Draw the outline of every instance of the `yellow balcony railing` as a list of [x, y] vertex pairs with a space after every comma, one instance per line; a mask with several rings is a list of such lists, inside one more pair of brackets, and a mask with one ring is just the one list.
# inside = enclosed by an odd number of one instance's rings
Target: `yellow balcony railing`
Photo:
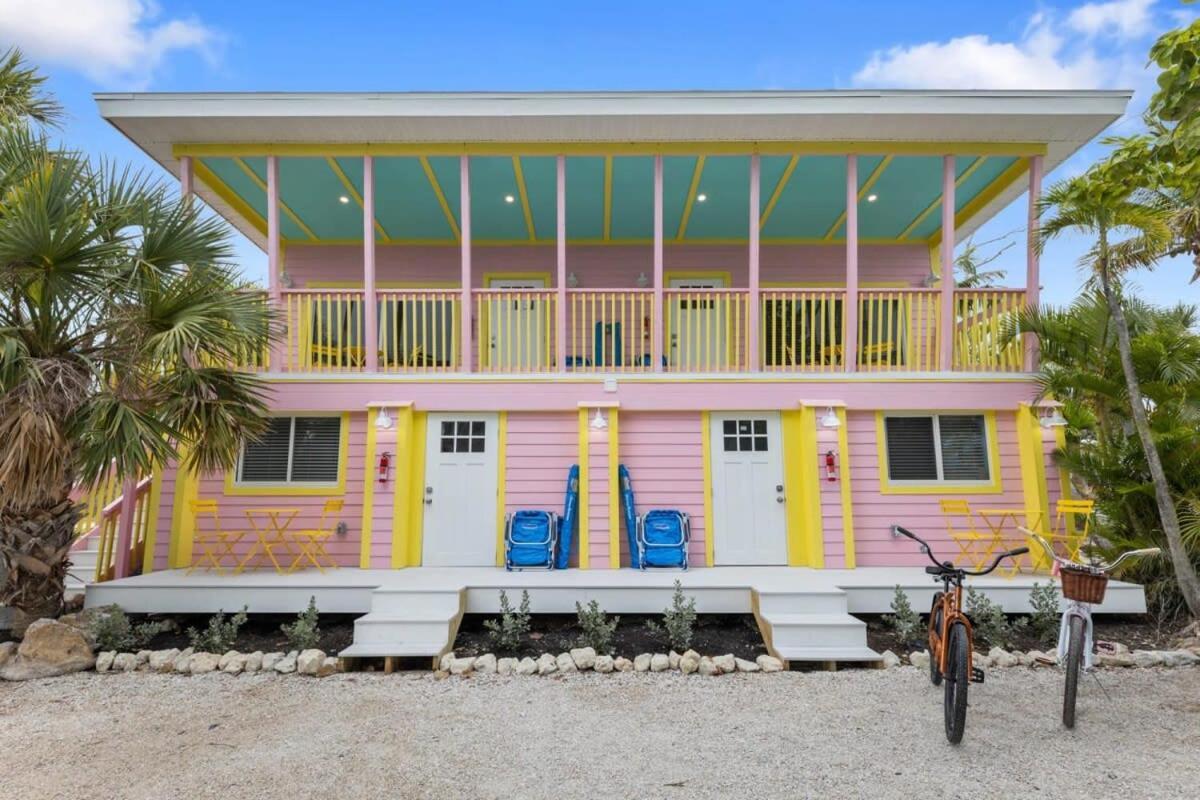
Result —
[[457, 289], [425, 290], [379, 291], [378, 296], [379, 364], [381, 370], [399, 372], [457, 372], [461, 366], [461, 292]]
[[577, 372], [615, 372], [648, 371], [653, 369], [651, 354], [654, 325], [654, 292], [648, 289], [573, 289], [569, 291], [567, 323], [567, 369]]
[[475, 312], [474, 319], [478, 371], [488, 373], [529, 373], [548, 372], [556, 369], [556, 291], [543, 289], [490, 289], [474, 291]]
[[749, 367], [747, 349], [749, 318], [749, 293], [743, 289], [668, 289], [664, 291], [666, 368], [670, 372], [702, 373], [746, 371]]
[[858, 369], [865, 371], [937, 371], [939, 361], [939, 319], [940, 299], [938, 289], [872, 289], [859, 292], [858, 336]]
[[956, 290], [954, 312], [953, 369], [959, 371], [1015, 372], [1023, 370], [1024, 346], [1020, 334], [1014, 335], [1018, 315], [1025, 304], [1025, 291], [1021, 289]]
[[842, 342], [844, 338], [844, 322], [842, 312], [845, 294], [842, 289], [794, 289], [762, 291], [761, 297], [761, 315], [760, 358], [765, 371], [832, 371], [842, 369]]

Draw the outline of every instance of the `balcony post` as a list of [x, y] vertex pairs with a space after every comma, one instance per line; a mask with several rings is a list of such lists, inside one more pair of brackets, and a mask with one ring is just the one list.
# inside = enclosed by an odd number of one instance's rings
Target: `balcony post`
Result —
[[566, 346], [567, 340], [567, 301], [566, 226], [566, 185], [565, 156], [559, 155], [556, 160], [556, 250], [557, 272], [556, 276], [557, 298], [556, 329], [556, 363], [558, 372], [565, 372], [567, 364]]
[[[279, 206], [279, 170], [278, 157], [270, 154], [267, 158], [267, 243], [268, 265], [268, 297], [270, 305], [278, 313], [282, 313], [283, 307], [281, 289], [281, 262]], [[283, 341], [274, 340], [270, 348], [268, 358], [269, 370], [282, 372], [287, 362], [288, 344], [297, 333], [285, 329]]]
[[664, 338], [665, 319], [664, 288], [663, 216], [663, 163], [661, 155], [656, 155], [654, 162], [654, 198], [653, 265], [654, 278], [653, 323], [652, 329], [653, 333], [651, 352], [654, 372], [663, 372]]
[[[1043, 166], [1043, 156], [1035, 155], [1030, 158], [1027, 236], [1027, 265], [1025, 302], [1028, 307], [1036, 308], [1040, 301], [1040, 261], [1038, 248], [1039, 226], [1039, 218], [1037, 205], [1042, 190]], [[1024, 334], [1024, 369], [1028, 372], [1036, 371], [1038, 360], [1038, 342], [1036, 337], [1030, 334]]]
[[190, 204], [194, 191], [194, 170], [193, 161], [191, 156], [181, 156], [180, 161], [180, 187], [181, 199]]
[[759, 342], [761, 318], [760, 301], [760, 215], [761, 169], [760, 156], [756, 153], [751, 155], [750, 164], [749, 208], [748, 301], [747, 318], [748, 322], [746, 364], [750, 371], [760, 371], [763, 365], [759, 352]]
[[137, 500], [137, 479], [131, 477], [124, 479], [122, 487], [122, 498], [118, 522], [115, 546], [115, 552], [113, 556], [114, 578], [118, 579], [131, 576], [131, 552]]
[[844, 312], [843, 317], [845, 329], [843, 337], [843, 366], [845, 371], [852, 372], [857, 370], [858, 346], [857, 338], [859, 305], [858, 292], [858, 199], [857, 154], [849, 154], [847, 158], [846, 205], [846, 249], [845, 256], [846, 264]]
[[955, 334], [955, 310], [954, 306], [955, 292], [954, 258], [955, 236], [955, 156], [946, 154], [943, 158], [942, 220], [940, 250], [941, 288], [940, 298], [941, 307], [940, 366], [943, 371], [950, 371], [953, 367], [953, 354]]
[[367, 155], [363, 157], [363, 188], [364, 286], [364, 365], [366, 373], [378, 372], [378, 311], [376, 289], [376, 244], [374, 228], [374, 211], [375, 189], [373, 156]]
[[[463, 154], [460, 158], [460, 222], [461, 244], [461, 274], [460, 279], [462, 311], [460, 315], [461, 319], [460, 344], [461, 348], [461, 371], [471, 372], [473, 366], [471, 362], [472, 349], [473, 311], [471, 303], [472, 290], [471, 247], [471, 212], [469, 156]], [[485, 344], [481, 340], [480, 349]]]

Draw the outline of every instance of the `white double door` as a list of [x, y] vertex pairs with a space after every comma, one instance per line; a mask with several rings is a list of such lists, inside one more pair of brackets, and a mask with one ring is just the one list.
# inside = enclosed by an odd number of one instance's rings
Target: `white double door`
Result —
[[714, 562], [719, 565], [787, 565], [786, 505], [780, 418], [778, 412], [732, 412], [711, 414], [711, 438]]
[[429, 413], [427, 422], [422, 559], [423, 566], [494, 566], [497, 558], [498, 425], [497, 414], [445, 413]]

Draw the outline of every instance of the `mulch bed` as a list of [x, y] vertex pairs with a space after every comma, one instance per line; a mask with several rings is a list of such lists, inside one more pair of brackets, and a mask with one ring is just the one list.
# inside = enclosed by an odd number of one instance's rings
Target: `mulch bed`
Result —
[[[532, 616], [530, 633], [523, 647], [515, 651], [507, 651], [496, 648], [489, 639], [483, 620], [495, 618], [491, 615], [468, 615], [464, 617], [453, 650], [461, 656], [475, 656], [490, 652], [500, 657], [536, 657], [543, 653], [562, 653], [578, 646], [579, 628], [575, 615], [539, 615]], [[751, 661], [767, 651], [752, 615], [702, 615], [697, 619], [691, 648], [704, 655], [721, 655], [729, 653]], [[658, 615], [620, 615], [620, 623], [614, 635], [614, 645], [611, 655], [632, 658], [641, 653], [666, 653], [671, 649], [668, 641], [646, 629], [646, 620], [662, 621]]]
[[[252, 614], [239, 632], [235, 649], [242, 653], [259, 652], [281, 652], [289, 650], [286, 639], [280, 629], [281, 624], [295, 622], [296, 615], [276, 615]], [[159, 634], [145, 648], [151, 650], [160, 650], [174, 648], [185, 649], [190, 643], [186, 631], [192, 626], [201, 632], [206, 628], [211, 615], [163, 615], [147, 616], [130, 614], [130, 620], [134, 625], [147, 620], [170, 619], [176, 623], [176, 629]], [[353, 621], [357, 615], [326, 615], [322, 614], [319, 621], [320, 635], [317, 647], [328, 654], [336, 654], [351, 644], [353, 637]]]
[[[1177, 623], [1159, 625], [1148, 615], [1102, 615], [1094, 617], [1095, 640], [1116, 642], [1127, 646], [1131, 649], [1167, 649], [1178, 636], [1186, 621]], [[868, 646], [878, 652], [890, 650], [899, 655], [927, 649], [927, 644], [923, 639], [919, 642], [901, 642], [892, 629], [884, 624], [882, 615], [856, 615], [868, 623]], [[1054, 649], [1054, 643], [1041, 642], [1026, 629], [1016, 636], [1016, 643], [1012, 649], [1021, 651]], [[976, 649], [985, 653], [990, 647], [977, 640]]]

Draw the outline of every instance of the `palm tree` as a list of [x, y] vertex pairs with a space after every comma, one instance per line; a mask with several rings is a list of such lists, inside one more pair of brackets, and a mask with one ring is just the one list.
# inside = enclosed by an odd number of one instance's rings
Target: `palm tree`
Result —
[[[1090, 283], [1098, 286], [1110, 316], [1132, 419], [1145, 456], [1153, 488], [1158, 513], [1182, 597], [1192, 616], [1200, 619], [1200, 580], [1183, 541], [1179, 516], [1148, 417], [1147, 404], [1135, 366], [1128, 319], [1125, 313], [1122, 285], [1124, 275], [1133, 268], [1153, 266], [1155, 259], [1170, 246], [1173, 236], [1167, 213], [1154, 205], [1141, 202], [1123, 182], [1112, 180], [1103, 161], [1081, 176], [1059, 182], [1050, 188], [1039, 202], [1039, 214], [1045, 218], [1040, 225], [1039, 247], [1069, 231], [1093, 237], [1096, 244], [1081, 258], [1081, 266], [1088, 271]], [[1127, 238], [1115, 241], [1113, 237], [1127, 234]]]
[[998, 259], [1002, 254], [1013, 246], [1014, 242], [1008, 241], [989, 255], [980, 254], [980, 249], [1006, 240], [1011, 234], [1006, 235], [977, 244], [970, 237], [964, 244], [962, 252], [955, 259], [956, 284], [958, 288], [969, 289], [997, 286], [1006, 276], [1006, 271], [1001, 269], [988, 270], [984, 268]]
[[0, 55], [0, 125], [24, 124], [28, 121], [47, 126], [57, 124], [62, 116], [61, 107], [42, 91], [46, 78], [24, 62], [21, 52], [13, 47]]
[[269, 316], [257, 295], [247, 292], [226, 262], [232, 252], [225, 224], [162, 185], [134, 171], [93, 164], [79, 154], [53, 149], [45, 138], [21, 123], [0, 127], [0, 442], [0, 602], [18, 610], [18, 625], [61, 610], [68, 553], [81, 512], [70, 496], [73, 485], [91, 485], [112, 470], [120, 478], [143, 475], [173, 460], [199, 471], [230, 468], [244, 439], [259, 434], [265, 425], [264, 386], [258, 378], [236, 367], [247, 353], [261, 353], [270, 341]]

